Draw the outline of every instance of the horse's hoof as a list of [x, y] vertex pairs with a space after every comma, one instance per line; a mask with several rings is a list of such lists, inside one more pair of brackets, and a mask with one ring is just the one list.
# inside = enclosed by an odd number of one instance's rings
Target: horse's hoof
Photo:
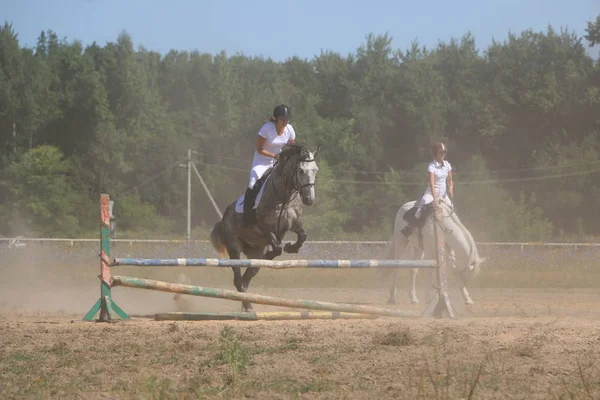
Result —
[[470, 306], [474, 304], [474, 301], [469, 299], [470, 300], [465, 301], [465, 305]]
[[390, 298], [389, 300], [388, 298], [387, 305], [395, 305], [397, 304], [395, 299]]

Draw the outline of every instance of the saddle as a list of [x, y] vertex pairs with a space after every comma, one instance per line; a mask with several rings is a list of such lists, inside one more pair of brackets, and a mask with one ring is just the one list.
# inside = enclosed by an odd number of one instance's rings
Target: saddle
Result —
[[415, 214], [416, 214], [418, 208], [416, 205], [404, 213], [403, 218], [408, 224], [421, 230], [426, 223], [428, 217], [434, 212], [434, 208], [432, 203], [431, 203], [424, 206], [421, 213], [420, 217], [416, 218]]
[[426, 223], [429, 216], [434, 212], [434, 208], [432, 203], [431, 203], [424, 206], [418, 219], [415, 215], [418, 209], [417, 205], [413, 207], [404, 213], [403, 220], [407, 222], [407, 225], [402, 229], [401, 233], [407, 238], [411, 236], [415, 227], [418, 231], [419, 242], [422, 249], [423, 245], [422, 240], [423, 242], [422, 229]]

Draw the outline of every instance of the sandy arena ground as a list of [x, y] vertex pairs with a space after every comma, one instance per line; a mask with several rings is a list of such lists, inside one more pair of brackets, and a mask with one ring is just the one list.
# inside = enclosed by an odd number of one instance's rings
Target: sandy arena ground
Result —
[[[134, 319], [112, 323], [81, 322], [82, 316], [99, 297], [98, 262], [95, 254], [83, 248], [81, 262], [70, 260], [74, 251], [38, 254], [23, 253], [11, 263], [0, 264], [0, 398], [107, 399], [192, 399], [197, 398], [326, 399], [600, 399], [600, 297], [596, 255], [584, 253], [578, 260], [568, 253], [553, 265], [553, 254], [540, 261], [528, 254], [517, 254], [482, 274], [481, 286], [468, 289], [476, 305], [466, 308], [455, 288], [450, 296], [460, 317], [455, 320], [413, 319], [267, 321], [156, 322], [143, 315], [172, 311], [239, 311], [239, 303], [187, 296], [175, 303], [171, 294], [115, 287], [114, 300]], [[290, 298], [382, 304], [387, 300], [388, 279], [375, 288], [368, 272], [328, 271], [261, 271], [251, 286], [250, 292]], [[232, 271], [188, 270], [195, 284], [232, 289]], [[177, 281], [179, 271], [123, 268], [117, 274]], [[405, 278], [400, 278], [399, 308], [421, 312], [426, 304], [408, 305]], [[518, 282], [526, 288], [489, 288], [493, 283]], [[572, 287], [560, 289], [538, 287], [556, 283]], [[256, 305], [256, 311], [284, 310], [279, 308]], [[47, 264], [54, 258], [70, 263]]]
[[[401, 399], [434, 398], [519, 399], [600, 398], [600, 290], [473, 290], [471, 294], [477, 303], [470, 310], [456, 304], [461, 317], [456, 320], [404, 319], [297, 321], [158, 322], [139, 317], [131, 321], [106, 324], [79, 322], [82, 313], [19, 311], [19, 306], [4, 307], [0, 324], [0, 398], [254, 398], [267, 399], [296, 398]], [[169, 294], [119, 289], [115, 297], [130, 312], [168, 311], [178, 309]], [[348, 297], [350, 291], [331, 289], [263, 289], [264, 294], [338, 301]], [[193, 308], [200, 304], [202, 310], [237, 311], [237, 303], [193, 298], [184, 306]], [[361, 302], [380, 302], [386, 297], [381, 291], [365, 290], [358, 297]], [[275, 310], [271, 307], [255, 306], [258, 311]], [[402, 307], [420, 311], [424, 306], [408, 306]]]

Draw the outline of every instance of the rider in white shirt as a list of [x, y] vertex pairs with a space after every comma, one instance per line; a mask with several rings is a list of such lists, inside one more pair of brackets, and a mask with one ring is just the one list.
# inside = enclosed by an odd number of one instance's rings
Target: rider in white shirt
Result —
[[[423, 207], [433, 202], [434, 207], [437, 208], [440, 199], [451, 205], [450, 197], [454, 196], [453, 187], [452, 168], [450, 163], [444, 159], [447, 153], [446, 146], [442, 143], [438, 142], [433, 144], [432, 149], [432, 153], [435, 159], [428, 165], [428, 184], [423, 195], [418, 203], [415, 215], [416, 221], [420, 218]], [[413, 226], [410, 222], [401, 232], [409, 237], [412, 232]]]
[[281, 151], [285, 144], [294, 144], [296, 136], [293, 128], [289, 121], [291, 118], [291, 111], [287, 105], [282, 104], [275, 107], [272, 118], [259, 129], [248, 187], [245, 194], [243, 206], [244, 211], [242, 224], [246, 227], [256, 223], [256, 214], [253, 207], [258, 191], [255, 184], [274, 163], [276, 157]]

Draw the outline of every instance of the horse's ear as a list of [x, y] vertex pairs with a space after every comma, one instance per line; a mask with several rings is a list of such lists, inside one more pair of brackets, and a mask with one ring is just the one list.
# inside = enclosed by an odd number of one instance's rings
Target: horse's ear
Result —
[[319, 144], [313, 155], [314, 155], [314, 159], [315, 158], [318, 156], [321, 146], [320, 144]]

